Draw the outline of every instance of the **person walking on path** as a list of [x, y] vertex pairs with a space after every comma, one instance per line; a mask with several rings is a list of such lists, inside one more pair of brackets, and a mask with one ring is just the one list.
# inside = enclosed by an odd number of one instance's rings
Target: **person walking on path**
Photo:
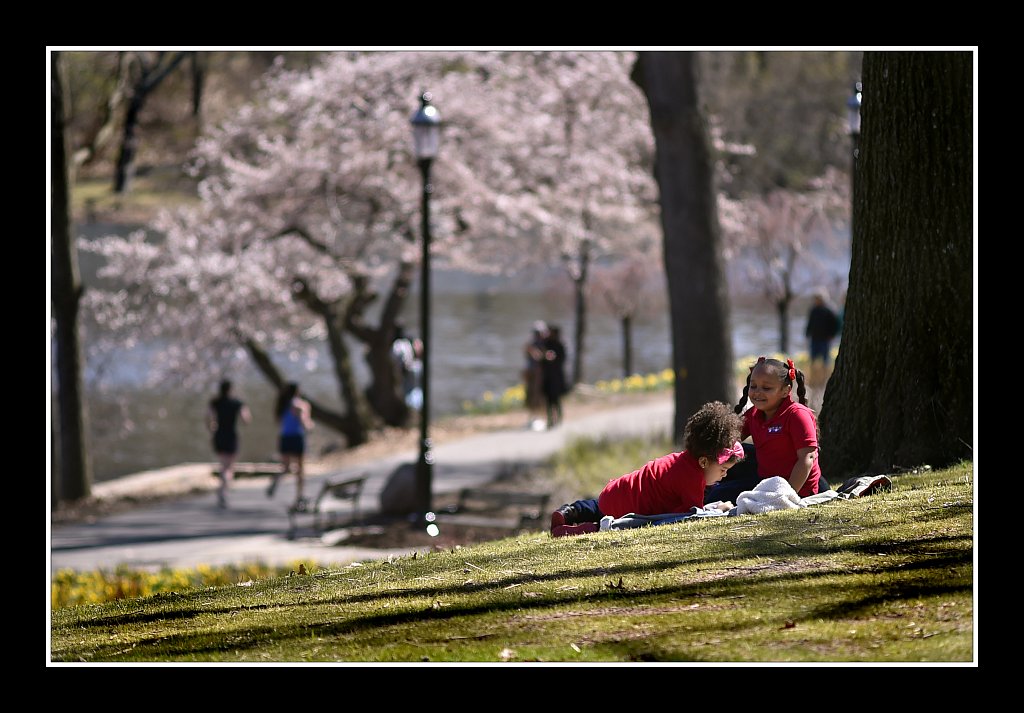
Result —
[[816, 386], [824, 384], [827, 379], [830, 356], [831, 342], [839, 332], [840, 326], [839, 316], [829, 305], [827, 301], [827, 294], [823, 288], [815, 291], [813, 299], [813, 305], [809, 313], [805, 331], [805, 335], [809, 338], [809, 346], [811, 383]]
[[566, 347], [560, 336], [560, 326], [548, 325], [548, 334], [544, 341], [544, 359], [541, 364], [542, 378], [542, 388], [547, 406], [547, 428], [552, 428], [561, 423], [563, 414], [561, 400], [567, 389], [565, 371]]
[[293, 462], [296, 467], [295, 471], [297, 479], [296, 497], [294, 508], [301, 511], [305, 508], [306, 502], [303, 496], [304, 474], [305, 434], [314, 427], [311, 415], [311, 407], [308, 401], [301, 398], [298, 384], [290, 381], [279, 394], [275, 414], [280, 424], [279, 435], [279, 447], [282, 463], [282, 473], [273, 476], [266, 492], [268, 499], [273, 497], [281, 477], [289, 473]]
[[395, 337], [392, 343], [392, 358], [396, 370], [398, 381], [401, 387], [404, 401], [407, 407], [418, 412], [422, 409], [422, 363], [423, 345], [420, 339], [407, 336], [402, 325], [395, 325]]
[[544, 430], [544, 421], [540, 415], [544, 411], [543, 370], [542, 365], [544, 361], [545, 347], [545, 339], [547, 335], [547, 326], [545, 322], [539, 320], [534, 323], [530, 341], [524, 347], [525, 362], [523, 376], [525, 391], [525, 403], [528, 419], [526, 428], [534, 430]]
[[223, 509], [227, 507], [227, 493], [233, 477], [234, 465], [239, 448], [238, 422], [250, 423], [251, 415], [246, 405], [232, 395], [232, 383], [229, 379], [220, 382], [218, 396], [209, 401], [207, 413], [207, 427], [213, 435], [212, 445], [220, 463], [220, 484], [218, 490], [218, 506]]

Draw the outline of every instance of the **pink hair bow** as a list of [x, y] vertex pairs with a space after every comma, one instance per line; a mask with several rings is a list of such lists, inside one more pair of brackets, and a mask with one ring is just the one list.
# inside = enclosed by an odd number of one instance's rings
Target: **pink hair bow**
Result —
[[744, 451], [740, 442], [736, 441], [733, 445], [720, 451], [717, 455], [717, 463], [722, 464], [733, 458], [738, 460], [742, 460], [744, 456]]

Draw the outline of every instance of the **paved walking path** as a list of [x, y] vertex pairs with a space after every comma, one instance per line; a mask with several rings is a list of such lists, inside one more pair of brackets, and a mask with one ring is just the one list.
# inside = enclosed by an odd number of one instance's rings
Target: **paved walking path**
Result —
[[[201, 564], [221, 565], [257, 562], [278, 566], [304, 560], [331, 566], [407, 553], [417, 548], [385, 550], [330, 544], [330, 538], [300, 537], [289, 541], [287, 507], [294, 499], [294, 477], [283, 479], [273, 501], [265, 496], [266, 478], [239, 478], [232, 485], [229, 510], [219, 510], [215, 492], [186, 496], [103, 517], [92, 523], [53, 525], [50, 532], [49, 563], [51, 572], [67, 568], [83, 571], [126, 565], [134, 569], [193, 568]], [[622, 436], [667, 433], [673, 422], [674, 407], [670, 394], [661, 399], [586, 415], [548, 431], [508, 430], [474, 436], [436, 446], [433, 482], [435, 495], [455, 492], [463, 487], [491, 482], [511, 463], [536, 464], [545, 459], [576, 437]], [[306, 478], [306, 496], [316, 496], [325, 477], [369, 474], [360, 502], [362, 513], [376, 513], [387, 478], [399, 465], [417, 461], [418, 452], [402, 452], [381, 460]]]

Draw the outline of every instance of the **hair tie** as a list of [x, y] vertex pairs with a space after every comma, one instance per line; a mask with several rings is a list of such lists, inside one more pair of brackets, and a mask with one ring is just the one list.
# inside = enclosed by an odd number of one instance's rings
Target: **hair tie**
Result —
[[759, 364], [763, 363], [766, 361], [766, 357], [764, 356], [759, 356], [756, 363]]
[[788, 375], [791, 382], [796, 380], [796, 372], [794, 364], [791, 359], [787, 359], [787, 363], [789, 367]]

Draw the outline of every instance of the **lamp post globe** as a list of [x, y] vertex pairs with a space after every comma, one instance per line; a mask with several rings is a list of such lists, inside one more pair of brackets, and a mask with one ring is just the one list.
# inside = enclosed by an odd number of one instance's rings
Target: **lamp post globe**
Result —
[[861, 110], [863, 86], [859, 80], [853, 83], [853, 90], [847, 101], [849, 134], [851, 138], [851, 202], [850, 239], [852, 244], [854, 232], [854, 214], [859, 152], [859, 140], [861, 128]]
[[422, 346], [422, 401], [420, 415], [420, 449], [416, 472], [416, 497], [422, 524], [433, 527], [432, 498], [433, 460], [432, 443], [429, 435], [430, 415], [430, 356], [432, 348], [430, 329], [430, 196], [433, 190], [430, 179], [432, 163], [437, 154], [440, 142], [441, 118], [435, 106], [431, 103], [432, 95], [424, 90], [420, 96], [421, 105], [411, 118], [413, 145], [414, 152], [422, 175], [422, 250], [420, 300], [420, 326]]
[[849, 134], [854, 137], [860, 136], [861, 118], [860, 114], [862, 99], [862, 93], [863, 87], [861, 81], [856, 81], [853, 86], [853, 91], [847, 102], [848, 116]]

